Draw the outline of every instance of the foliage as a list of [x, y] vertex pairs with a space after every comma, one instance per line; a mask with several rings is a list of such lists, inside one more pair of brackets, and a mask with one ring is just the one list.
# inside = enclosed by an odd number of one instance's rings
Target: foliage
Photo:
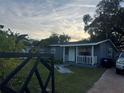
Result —
[[3, 52], [8, 51], [21, 51], [23, 47], [24, 49], [25, 46], [23, 42], [24, 39], [27, 39], [25, 37], [28, 35], [23, 35], [25, 34], [21, 35], [17, 33], [12, 32], [10, 29], [6, 30], [2, 29], [5, 27], [1, 25], [0, 26], [0, 44], [1, 42], [0, 47], [0, 51], [5, 51]]
[[[124, 20], [124, 9], [122, 6], [121, 8], [120, 2], [123, 0], [102, 0], [102, 2], [101, 0], [97, 6], [96, 13], [94, 18], [91, 18], [90, 15], [85, 15], [83, 18], [83, 20], [85, 24], [85, 31], [89, 33], [91, 36], [90, 40], [97, 40], [110, 39], [120, 48], [124, 43], [123, 44], [124, 40], [124, 24], [122, 20]], [[94, 20], [91, 20], [92, 19]]]
[[85, 14], [87, 15], [84, 15], [83, 20], [86, 25], [88, 25], [88, 21], [89, 22], [93, 20], [89, 14]]
[[49, 38], [43, 39], [40, 41], [40, 45], [41, 47], [45, 47], [51, 44], [54, 44], [67, 42], [71, 39], [70, 38], [69, 36], [64, 34], [60, 35], [59, 35], [55, 33], [51, 34], [51, 36]]
[[1, 42], [0, 47], [0, 51], [14, 51], [15, 47], [15, 43], [14, 40], [15, 38], [8, 34], [8, 31], [4, 31], [0, 30], [0, 44]]
[[[16, 52], [14, 51], [18, 52], [22, 51], [23, 48], [25, 48], [25, 44], [23, 43], [26, 38], [24, 37], [27, 35], [21, 35], [17, 33], [12, 32], [10, 29], [4, 30], [4, 26], [2, 25], [0, 25], [0, 52]], [[6, 68], [10, 69], [11, 68], [17, 64], [14, 63], [19, 61], [16, 59], [5, 59], [1, 58], [0, 61], [0, 78], [2, 78], [3, 79], [5, 75], [6, 72], [9, 72], [9, 70], [6, 71]]]
[[62, 43], [69, 42], [70, 38], [71, 39], [68, 35], [63, 34], [59, 36], [59, 43]]

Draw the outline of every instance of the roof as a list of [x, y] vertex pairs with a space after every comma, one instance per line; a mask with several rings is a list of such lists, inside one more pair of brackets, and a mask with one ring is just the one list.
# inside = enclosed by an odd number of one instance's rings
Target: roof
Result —
[[53, 44], [49, 46], [88, 46], [97, 45], [101, 43], [109, 41], [109, 39], [108, 39], [106, 40], [105, 40], [97, 42], [69, 42], [57, 44]]
[[53, 44], [49, 46], [52, 46], [57, 47], [57, 46], [61, 47], [74, 46], [93, 46], [98, 45], [105, 42], [110, 42], [116, 49], [117, 50], [118, 50], [114, 44], [110, 39], [107, 39], [102, 41], [96, 42], [70, 42], [58, 44]]

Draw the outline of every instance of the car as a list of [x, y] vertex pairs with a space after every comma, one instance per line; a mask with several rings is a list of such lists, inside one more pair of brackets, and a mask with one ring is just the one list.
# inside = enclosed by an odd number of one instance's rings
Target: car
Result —
[[124, 72], [124, 52], [121, 52], [116, 62], [116, 73], [119, 74]]

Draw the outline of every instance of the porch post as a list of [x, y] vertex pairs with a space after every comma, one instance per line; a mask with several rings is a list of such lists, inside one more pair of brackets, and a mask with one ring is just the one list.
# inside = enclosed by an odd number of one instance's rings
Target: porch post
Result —
[[76, 54], [75, 52], [76, 56], [75, 54], [76, 58], [76, 63], [77, 65], [77, 61], [78, 51], [78, 47], [76, 45]]
[[91, 55], [92, 59], [92, 65], [94, 65], [94, 46], [92, 45]]
[[65, 47], [63, 47], [63, 64], [65, 61]]

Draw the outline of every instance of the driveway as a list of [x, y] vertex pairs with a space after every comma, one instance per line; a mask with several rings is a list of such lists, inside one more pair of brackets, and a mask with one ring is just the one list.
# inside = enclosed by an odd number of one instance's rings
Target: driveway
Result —
[[109, 69], [107, 70], [106, 70], [99, 80], [95, 83], [93, 87], [87, 92], [89, 93], [124, 93], [124, 76], [120, 75], [118, 75], [115, 73], [115, 69]]

